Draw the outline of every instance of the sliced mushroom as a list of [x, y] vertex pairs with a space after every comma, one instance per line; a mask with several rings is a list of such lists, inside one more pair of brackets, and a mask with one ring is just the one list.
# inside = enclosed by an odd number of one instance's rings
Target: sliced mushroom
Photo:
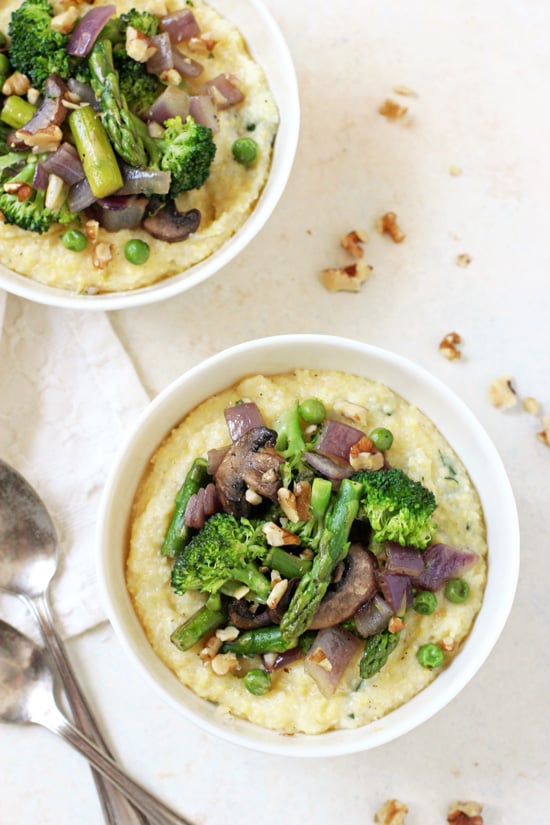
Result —
[[214, 480], [219, 493], [222, 506], [225, 511], [239, 517], [250, 515], [252, 505], [246, 499], [246, 492], [249, 487], [264, 498], [275, 499], [277, 490], [281, 484], [280, 473], [280, 466], [284, 459], [274, 449], [278, 433], [266, 427], [254, 427], [246, 432], [230, 446], [215, 473]]
[[266, 626], [272, 623], [269, 610], [266, 605], [255, 605], [245, 599], [232, 599], [228, 605], [228, 617], [232, 625], [240, 629], [245, 630]]
[[143, 228], [150, 234], [157, 239], [170, 243], [186, 240], [191, 234], [197, 231], [201, 220], [201, 212], [197, 209], [192, 209], [182, 213], [178, 211], [173, 200], [169, 200], [162, 208], [145, 218], [143, 222]]
[[320, 629], [336, 625], [346, 620], [363, 604], [373, 595], [377, 588], [374, 565], [371, 554], [360, 544], [355, 543], [350, 546], [348, 554], [344, 562], [344, 570], [338, 570], [338, 580], [331, 583], [310, 625], [310, 629]]

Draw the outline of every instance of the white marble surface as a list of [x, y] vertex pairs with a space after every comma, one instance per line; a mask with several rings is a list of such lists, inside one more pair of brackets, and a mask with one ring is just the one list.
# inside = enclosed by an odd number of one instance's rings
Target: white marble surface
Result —
[[[347, 825], [366, 825], [385, 798], [398, 797], [409, 805], [408, 825], [438, 825], [446, 821], [447, 805], [456, 798], [482, 802], [485, 825], [547, 825], [550, 819], [549, 747], [548, 743], [550, 536], [550, 450], [537, 439], [538, 421], [520, 408], [499, 412], [486, 401], [489, 382], [508, 373], [521, 396], [535, 396], [550, 414], [550, 379], [547, 282], [550, 265], [547, 201], [549, 188], [547, 85], [550, 75], [550, 6], [541, 0], [488, 0], [478, 2], [413, 0], [407, 4], [265, 0], [287, 38], [296, 63], [302, 97], [303, 131], [291, 181], [272, 219], [248, 249], [221, 274], [169, 303], [113, 313], [111, 319], [150, 394], [156, 394], [184, 369], [225, 346], [262, 335], [295, 331], [332, 332], [378, 344], [413, 358], [444, 381], [466, 401], [490, 433], [505, 462], [517, 498], [522, 534], [522, 566], [517, 598], [508, 624], [489, 660], [459, 698], [424, 725], [399, 741], [360, 755], [312, 762], [259, 755], [211, 738], [174, 713], [141, 680], [106, 624], [69, 641], [69, 653], [117, 753], [129, 772], [197, 825], [249, 821], [329, 824], [344, 816]], [[89, 770], [81, 758], [45, 730], [0, 728], [1, 825], [102, 825]], [[338, 242], [343, 233], [360, 228], [370, 232], [365, 257], [375, 270], [360, 294], [328, 294], [318, 281], [320, 269], [348, 261]], [[394, 209], [408, 238], [399, 246], [375, 232], [377, 217]], [[451, 363], [440, 356], [437, 342], [453, 329], [463, 337], [463, 359]], [[387, 122], [376, 110], [387, 96], [410, 108], [402, 122]], [[460, 269], [454, 259], [462, 252], [472, 256], [470, 267]], [[391, 90], [407, 85], [417, 96], [398, 98]], [[462, 175], [451, 176], [450, 166], [461, 167]]]

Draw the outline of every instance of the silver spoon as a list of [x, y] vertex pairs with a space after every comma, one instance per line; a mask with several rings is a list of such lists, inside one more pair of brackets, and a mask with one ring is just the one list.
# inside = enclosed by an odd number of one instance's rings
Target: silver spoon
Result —
[[[84, 732], [110, 756], [110, 752], [78, 684], [61, 641], [55, 629], [49, 604], [49, 587], [57, 569], [58, 557], [58, 541], [56, 531], [46, 507], [36, 492], [22, 476], [4, 461], [0, 460], [0, 589], [21, 597], [29, 607], [39, 623], [46, 644], [57, 667], [75, 719]], [[100, 774], [93, 774], [106, 822], [110, 825], [145, 825], [141, 814], [131, 808], [126, 799]]]
[[62, 737], [78, 750], [139, 809], [158, 825], [190, 825], [189, 821], [183, 819], [123, 772], [116, 764], [73, 726], [59, 709], [55, 698], [53, 673], [45, 654], [33, 641], [4, 621], [0, 620], [0, 721], [14, 723], [32, 723], [40, 725]]

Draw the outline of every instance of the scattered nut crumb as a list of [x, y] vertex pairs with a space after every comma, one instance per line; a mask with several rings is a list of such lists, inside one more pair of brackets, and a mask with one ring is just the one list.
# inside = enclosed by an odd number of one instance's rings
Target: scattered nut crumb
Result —
[[391, 211], [384, 214], [377, 222], [377, 227], [380, 233], [389, 235], [392, 240], [396, 243], [400, 243], [407, 237], [400, 228], [397, 222], [397, 216], [395, 212]]
[[452, 164], [449, 168], [449, 174], [452, 176], [457, 177], [461, 175], [462, 174], [462, 170], [459, 166]]
[[345, 235], [341, 240], [341, 246], [355, 258], [362, 258], [364, 254], [363, 245], [367, 242], [368, 237], [366, 232], [359, 230], [352, 230]]
[[97, 241], [99, 230], [99, 221], [91, 219], [85, 223], [84, 228], [87, 239], [93, 243]]
[[417, 93], [409, 87], [402, 85], [398, 85], [393, 87], [393, 91], [397, 94], [404, 96], [417, 97]]
[[222, 642], [235, 640], [239, 635], [239, 630], [236, 626], [229, 625], [223, 628], [218, 628], [215, 633], [215, 637]]
[[482, 807], [479, 803], [471, 801], [463, 802], [455, 801], [450, 805], [447, 817], [447, 822], [453, 825], [483, 825], [483, 819], [481, 815]]
[[470, 255], [466, 253], [461, 253], [456, 256], [456, 263], [459, 267], [464, 268], [468, 267], [472, 261], [472, 259]]
[[527, 397], [523, 399], [522, 405], [525, 411], [532, 415], [537, 415], [540, 409], [540, 405], [538, 401], [533, 397]]
[[339, 398], [334, 401], [333, 410], [339, 415], [363, 427], [366, 427], [368, 423], [368, 410], [363, 406], [347, 400]]
[[254, 506], [261, 504], [263, 500], [261, 496], [254, 490], [248, 486], [245, 493], [245, 500], [250, 504]]
[[446, 652], [451, 652], [455, 649], [456, 644], [455, 640], [450, 637], [444, 637], [439, 643], [439, 647]]
[[210, 662], [217, 655], [223, 644], [222, 640], [213, 634], [206, 641], [199, 654], [199, 658], [204, 662]]
[[550, 448], [550, 416], [545, 416], [541, 418], [541, 423], [543, 430], [537, 433], [537, 438], [544, 444]]
[[79, 16], [79, 12], [76, 6], [72, 6], [54, 16], [51, 20], [50, 25], [53, 30], [63, 34], [69, 34], [72, 30]]
[[31, 87], [31, 83], [28, 77], [17, 71], [5, 79], [1, 90], [3, 95], [7, 96], [12, 95], [17, 95], [22, 96], [26, 94]]
[[277, 492], [277, 498], [283, 512], [290, 522], [296, 523], [300, 520], [299, 517], [295, 493], [284, 487], [280, 487]]
[[283, 597], [288, 587], [288, 579], [280, 579], [272, 588], [266, 602], [268, 608], [273, 609], [278, 605], [280, 601]]
[[332, 671], [332, 665], [322, 648], [318, 647], [310, 653], [308, 657], [311, 662], [316, 664], [328, 672]]
[[494, 380], [490, 385], [488, 393], [488, 401], [494, 406], [499, 409], [507, 409], [517, 405], [517, 394], [512, 385], [510, 376], [504, 375]]
[[402, 118], [408, 113], [408, 108], [400, 105], [400, 104], [393, 100], [388, 98], [378, 107], [378, 112], [389, 120], [397, 120]]
[[144, 63], [152, 57], [158, 50], [151, 39], [146, 35], [132, 26], [128, 25], [126, 32], [126, 51], [129, 57], [137, 62]]
[[309, 481], [305, 480], [300, 480], [295, 482], [293, 490], [295, 496], [298, 515], [300, 521], [304, 521], [308, 519], [311, 499], [311, 485]]
[[103, 242], [95, 245], [92, 251], [92, 262], [94, 267], [98, 269], [102, 269], [106, 268], [113, 258], [114, 245]]
[[268, 522], [263, 525], [262, 530], [266, 538], [267, 543], [272, 547], [277, 547], [291, 545], [300, 545], [300, 538], [290, 531], [286, 530], [273, 522]]
[[405, 804], [396, 799], [390, 799], [383, 804], [375, 814], [373, 821], [379, 825], [405, 825], [405, 817], [409, 809]]
[[461, 336], [455, 332], [451, 332], [444, 336], [439, 345], [439, 350], [442, 355], [449, 360], [453, 360], [460, 359], [462, 354], [459, 348], [462, 342]]
[[397, 633], [403, 630], [405, 626], [405, 622], [401, 618], [397, 616], [393, 616], [389, 621], [388, 628], [389, 632], [393, 633]]
[[355, 292], [359, 292], [363, 283], [368, 280], [372, 272], [372, 267], [363, 261], [359, 260], [345, 267], [324, 269], [321, 273], [321, 280], [326, 289], [331, 292], [342, 291]]
[[214, 673], [219, 676], [224, 676], [233, 671], [237, 670], [239, 665], [236, 653], [231, 652], [229, 653], [219, 653], [215, 655], [211, 662], [211, 666]]

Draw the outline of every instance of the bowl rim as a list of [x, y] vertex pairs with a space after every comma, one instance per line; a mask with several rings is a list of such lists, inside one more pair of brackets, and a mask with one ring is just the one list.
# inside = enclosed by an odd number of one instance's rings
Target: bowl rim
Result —
[[[487, 659], [502, 632], [514, 600], [519, 573], [520, 531], [515, 499], [504, 465], [490, 437], [466, 404], [438, 378], [405, 357], [370, 344], [339, 336], [297, 333], [249, 340], [217, 353], [190, 368], [157, 395], [138, 418], [121, 447], [109, 472], [100, 503], [97, 532], [97, 566], [99, 589], [109, 619], [122, 646], [144, 677], [171, 706], [209, 733], [239, 745], [275, 755], [302, 757], [324, 757], [355, 753], [383, 745], [412, 730], [445, 707], [466, 686]], [[124, 581], [124, 560], [112, 558], [112, 535], [119, 530], [117, 493], [123, 486], [130, 501], [150, 456], [161, 440], [152, 430], [165, 436], [199, 401], [211, 396], [214, 382], [218, 392], [246, 375], [259, 372], [271, 374], [282, 370], [297, 346], [311, 354], [302, 360], [294, 358], [293, 367], [320, 368], [329, 355], [336, 363], [343, 355], [355, 365], [363, 362], [368, 372], [376, 364], [374, 379], [387, 384], [402, 395], [394, 384], [382, 380], [382, 376], [401, 378], [400, 386], [406, 383], [427, 401], [418, 405], [431, 419], [435, 408], [453, 417], [453, 432], [459, 424], [473, 449], [483, 451], [483, 461], [473, 469], [464, 462], [481, 497], [487, 522], [489, 553], [489, 572], [483, 602], [465, 644], [449, 666], [413, 698], [384, 717], [359, 728], [331, 731], [317, 735], [299, 734], [289, 737], [216, 711], [215, 706], [185, 688], [152, 649], [134, 611]], [[136, 472], [134, 457], [142, 448], [142, 439], [149, 444], [148, 456], [141, 456], [141, 471]], [[490, 576], [495, 557], [505, 576]], [[447, 439], [447, 422], [434, 421]], [[262, 370], [257, 366], [266, 360], [273, 368]], [[498, 557], [492, 549], [498, 543]], [[179, 406], [179, 418], [173, 414]], [[219, 377], [212, 382], [212, 372]], [[188, 403], [180, 403], [184, 395]]]
[[[211, 255], [184, 271], [138, 289], [91, 295], [85, 295], [41, 283], [8, 268], [0, 262], [0, 289], [43, 305], [90, 311], [106, 311], [137, 307], [165, 300], [188, 290], [220, 271], [235, 258], [262, 229], [275, 209], [288, 183], [298, 145], [300, 126], [300, 106], [298, 80], [290, 50], [278, 24], [261, 0], [232, 0], [233, 4], [246, 10], [240, 16], [243, 20], [238, 26], [254, 59], [264, 70], [279, 110], [285, 114], [280, 121], [274, 145], [269, 176], [257, 202], [244, 224]], [[273, 72], [267, 70], [261, 55], [247, 36], [247, 27], [258, 24], [267, 35], [277, 56], [277, 83], [272, 85]], [[221, 0], [207, 0], [208, 4], [215, 8], [232, 23], [232, 18]], [[284, 77], [284, 95], [280, 87], [280, 78]]]

